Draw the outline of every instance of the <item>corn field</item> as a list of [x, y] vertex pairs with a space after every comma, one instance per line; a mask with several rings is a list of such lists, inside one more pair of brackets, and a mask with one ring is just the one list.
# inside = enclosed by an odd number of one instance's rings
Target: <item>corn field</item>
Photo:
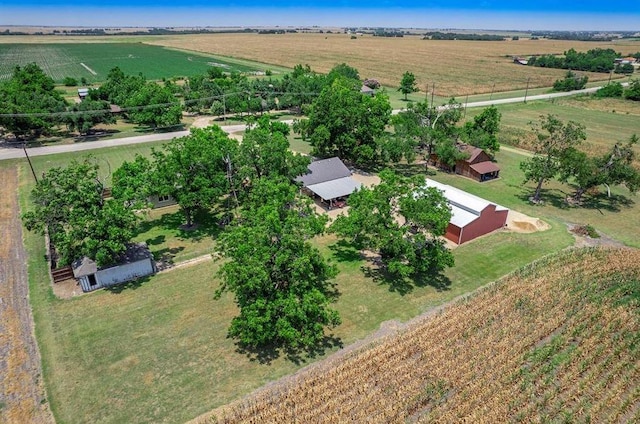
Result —
[[346, 354], [338, 355], [312, 366], [281, 382], [266, 387], [244, 399], [198, 418], [197, 423], [350, 423], [554, 422], [640, 422], [640, 250], [587, 249], [565, 251], [532, 264], [440, 312], [414, 320], [398, 333]]

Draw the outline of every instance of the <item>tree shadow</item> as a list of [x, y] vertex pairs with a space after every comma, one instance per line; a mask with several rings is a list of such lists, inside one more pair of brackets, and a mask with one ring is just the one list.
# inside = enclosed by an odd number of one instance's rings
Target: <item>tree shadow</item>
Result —
[[[620, 211], [624, 208], [629, 208], [635, 206], [635, 201], [622, 195], [613, 194], [609, 197], [606, 193], [588, 194], [583, 195], [581, 203], [571, 203], [566, 200], [572, 196], [573, 192], [569, 193], [556, 189], [541, 189], [541, 201], [558, 209], [581, 208], [591, 210], [595, 210], [604, 215], [604, 211], [615, 213]], [[529, 202], [534, 193], [534, 189], [525, 189], [516, 197], [525, 202]]]
[[360, 261], [364, 259], [364, 257], [361, 253], [359, 248], [353, 244], [348, 242], [341, 238], [339, 241], [333, 244], [328, 246], [331, 251], [334, 258], [339, 262], [355, 262]]
[[126, 282], [108, 287], [105, 287], [104, 290], [109, 292], [113, 294], [119, 294], [127, 290], [135, 290], [150, 281], [150, 276], [145, 276], [132, 281]]
[[157, 263], [158, 268], [161, 270], [171, 267], [174, 263], [173, 259], [174, 259], [177, 254], [185, 249], [183, 245], [179, 247], [161, 249], [153, 252], [154, 259]]
[[73, 139], [74, 143], [79, 143], [97, 141], [103, 138], [108, 137], [112, 135], [120, 133], [122, 131], [115, 129], [105, 129], [107, 130], [94, 131], [87, 134], [75, 136]]
[[423, 164], [414, 163], [412, 164], [394, 164], [392, 167], [393, 170], [400, 175], [406, 177], [412, 177], [416, 175], [428, 176], [432, 176], [436, 175], [436, 171], [434, 167], [427, 167]]
[[258, 347], [249, 346], [240, 342], [236, 342], [236, 352], [247, 356], [251, 362], [257, 362], [263, 365], [269, 365], [274, 361], [283, 356], [289, 361], [297, 365], [299, 365], [310, 359], [325, 355], [330, 350], [339, 349], [344, 346], [341, 339], [332, 334], [324, 336], [320, 342], [313, 346], [304, 348], [293, 348], [276, 344], [269, 345]]
[[[160, 228], [164, 230], [170, 230], [175, 232], [178, 238], [184, 240], [199, 241], [206, 237], [215, 237], [219, 235], [222, 230], [220, 223], [222, 214], [215, 214], [208, 211], [200, 211], [194, 216], [196, 225], [186, 228], [184, 215], [179, 211], [171, 213], [166, 213], [156, 219], [145, 221], [139, 224], [137, 234], [143, 234], [154, 228]], [[160, 237], [166, 236], [158, 236], [150, 241], [158, 240], [158, 244], [165, 240], [160, 241]]]
[[387, 272], [386, 268], [380, 267], [362, 266], [361, 268], [365, 276], [371, 279], [379, 285], [387, 285], [390, 292], [395, 292], [403, 296], [409, 294], [417, 287], [432, 287], [439, 292], [450, 290], [451, 280], [440, 271], [421, 273], [414, 275], [410, 278]]

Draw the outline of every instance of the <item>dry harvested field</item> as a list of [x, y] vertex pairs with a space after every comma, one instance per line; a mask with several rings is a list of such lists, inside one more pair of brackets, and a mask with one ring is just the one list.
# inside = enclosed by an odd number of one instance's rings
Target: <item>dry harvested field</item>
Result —
[[[548, 87], [565, 72], [561, 70], [528, 67], [513, 64], [511, 57], [545, 53], [562, 53], [571, 48], [581, 51], [597, 48], [612, 48], [624, 54], [640, 51], [640, 41], [601, 42], [587, 42], [525, 39], [499, 42], [423, 40], [418, 36], [408, 36], [401, 38], [374, 37], [367, 35], [352, 40], [348, 34], [294, 34], [272, 35], [248, 34], [202, 34], [204, 35], [162, 36], [146, 40], [147, 43], [257, 61], [263, 63], [292, 67], [298, 64], [309, 64], [315, 71], [326, 72], [335, 65], [344, 62], [357, 68], [362, 78], [378, 78], [384, 85], [397, 87], [404, 71], [410, 71], [415, 74], [421, 91], [434, 82], [436, 95], [448, 97], [470, 94], [524, 89], [530, 77], [530, 87]], [[608, 74], [588, 73], [591, 81], [608, 79]]]
[[438, 422], [640, 422], [640, 251], [627, 249], [573, 249], [541, 260], [454, 304], [410, 322], [407, 326], [370, 344], [311, 366], [280, 382], [262, 389], [245, 399], [196, 419], [193, 423], [312, 423], [373, 422], [377, 423]]

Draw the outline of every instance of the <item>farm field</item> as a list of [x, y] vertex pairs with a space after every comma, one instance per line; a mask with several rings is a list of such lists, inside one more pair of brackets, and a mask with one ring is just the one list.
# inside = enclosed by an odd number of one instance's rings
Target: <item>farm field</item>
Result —
[[158, 79], [203, 74], [213, 65], [229, 71], [251, 72], [265, 69], [229, 62], [224, 59], [209, 55], [178, 51], [166, 48], [138, 43], [86, 43], [66, 44], [0, 44], [0, 81], [9, 78], [16, 64], [22, 66], [32, 62], [36, 63], [57, 82], [61, 82], [65, 77], [72, 77], [78, 80], [84, 77], [88, 82], [105, 81], [109, 70], [117, 66], [126, 74], [135, 75], [141, 73], [149, 79]]
[[[586, 126], [587, 140], [583, 142], [582, 149], [593, 154], [601, 154], [615, 143], [628, 141], [633, 134], [640, 134], [640, 102], [618, 99], [597, 99], [591, 96], [583, 95], [550, 100], [502, 105], [495, 105], [502, 115], [500, 139], [502, 143], [513, 145], [527, 147], [529, 137], [533, 137], [532, 133], [527, 136], [524, 132], [530, 132], [530, 122], [539, 122], [541, 115], [553, 114], [565, 122], [571, 120]], [[475, 115], [482, 112], [482, 107], [467, 110], [467, 120]], [[638, 154], [640, 154], [640, 146], [636, 146]]]
[[[529, 88], [549, 87], [567, 71], [516, 65], [511, 61], [514, 55], [526, 56], [536, 54], [560, 54], [571, 48], [581, 51], [597, 48], [612, 48], [624, 54], [640, 51], [640, 40], [624, 40], [613, 42], [581, 42], [577, 41], [521, 39], [517, 41], [504, 41], [496, 42], [423, 40], [418, 36], [407, 36], [400, 38], [375, 37], [366, 35], [353, 40], [349, 34], [294, 34], [272, 35], [248, 34], [205, 34], [182, 36], [164, 36], [148, 39], [147, 43], [176, 48], [275, 64], [291, 68], [297, 64], [308, 64], [317, 72], [327, 72], [335, 65], [344, 62], [358, 69], [362, 78], [377, 78], [384, 86], [397, 87], [404, 72], [411, 71], [416, 75], [418, 86], [423, 93], [427, 87], [435, 83], [435, 95], [445, 98], [464, 96], [468, 94], [486, 93], [525, 89], [529, 78]], [[591, 81], [608, 80], [609, 74], [587, 73]]]
[[227, 424], [246, 422], [275, 423], [378, 422], [637, 422], [640, 418], [640, 308], [640, 252], [636, 250], [583, 250], [566, 251], [531, 264], [494, 284], [436, 313], [419, 318], [404, 328], [364, 347], [329, 359], [277, 384], [269, 386], [245, 399], [201, 417], [191, 422]]

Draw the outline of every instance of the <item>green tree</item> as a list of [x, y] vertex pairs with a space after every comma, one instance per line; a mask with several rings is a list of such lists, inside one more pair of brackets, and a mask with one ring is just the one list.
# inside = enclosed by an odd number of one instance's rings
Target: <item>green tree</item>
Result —
[[58, 256], [58, 265], [66, 265], [79, 258], [86, 256], [96, 261], [99, 266], [110, 264], [116, 260], [120, 254], [126, 250], [126, 246], [133, 236], [133, 232], [137, 223], [137, 218], [132, 211], [116, 200], [103, 200], [102, 195], [103, 185], [98, 174], [98, 165], [89, 157], [82, 162], [73, 161], [65, 168], [53, 168], [38, 181], [31, 194], [34, 207], [23, 215], [23, 220], [27, 229], [44, 234], [46, 230]]
[[132, 122], [138, 124], [147, 125], [153, 127], [164, 127], [177, 125], [181, 122], [182, 114], [182, 107], [169, 88], [161, 86], [154, 82], [148, 82], [131, 94], [123, 105], [127, 108], [127, 115]]
[[624, 89], [620, 82], [612, 82], [603, 87], [596, 91], [595, 96], [599, 98], [612, 97], [622, 97]]
[[553, 85], [553, 89], [556, 91], [570, 91], [583, 89], [586, 85], [588, 81], [588, 76], [585, 75], [581, 77], [569, 70], [566, 74], [564, 79], [560, 80], [556, 80]]
[[414, 92], [418, 91], [416, 80], [416, 78], [414, 74], [408, 71], [403, 74], [398, 90], [404, 94], [404, 100], [407, 101], [407, 95]]
[[610, 151], [601, 156], [589, 157], [584, 152], [576, 151], [565, 157], [561, 165], [562, 180], [567, 181], [571, 176], [577, 187], [573, 197], [576, 202], [580, 202], [584, 194], [589, 190], [600, 185], [605, 185], [609, 191], [611, 186], [624, 184], [633, 194], [640, 188], [640, 172], [634, 165], [636, 157], [634, 147], [638, 141], [638, 137], [634, 134], [626, 144], [621, 145], [617, 143], [612, 147]]
[[112, 176], [112, 197], [124, 204], [132, 207], [135, 209], [143, 209], [149, 207], [149, 196], [152, 194], [154, 185], [152, 181], [155, 177], [155, 172], [153, 168], [153, 164], [145, 157], [137, 154], [132, 162], [124, 161], [119, 168], [115, 170]]
[[500, 145], [497, 139], [497, 134], [499, 129], [501, 114], [494, 105], [484, 109], [482, 113], [474, 117], [472, 122], [467, 122], [462, 129], [461, 134], [464, 141], [476, 147], [483, 149], [493, 155], [499, 150]]
[[247, 129], [239, 148], [239, 158], [242, 179], [254, 179], [264, 177], [280, 176], [292, 180], [306, 171], [311, 158], [294, 153], [289, 150], [290, 145], [287, 136], [289, 129], [288, 125], [280, 122], [272, 122], [265, 116], [259, 119], [255, 128]]
[[327, 76], [326, 84], [332, 84], [337, 78], [342, 77], [351, 80], [356, 81], [360, 84], [360, 78], [358, 70], [342, 62], [341, 64], [334, 66], [330, 71]]
[[440, 237], [444, 234], [451, 217], [451, 212], [446, 199], [439, 190], [425, 187], [424, 177], [404, 178], [388, 170], [380, 172], [381, 183], [373, 188], [364, 188], [350, 195], [348, 202], [350, 207], [347, 215], [340, 215], [331, 226], [331, 230], [361, 248], [378, 252], [382, 266], [390, 275], [404, 279], [426, 273], [436, 273], [453, 264], [453, 257]]
[[69, 131], [77, 131], [81, 134], [86, 134], [90, 132], [95, 125], [102, 124], [114, 124], [116, 121], [116, 117], [111, 111], [109, 102], [101, 100], [94, 100], [87, 98], [81, 102], [72, 105], [69, 111], [73, 113], [65, 115], [65, 121]]
[[640, 79], [634, 79], [625, 90], [624, 93], [624, 97], [627, 99], [635, 101], [640, 101]]
[[222, 285], [217, 294], [232, 292], [241, 313], [233, 318], [228, 334], [243, 346], [252, 348], [270, 346], [295, 351], [314, 348], [325, 337], [324, 329], [336, 326], [341, 322], [337, 312], [329, 307], [338, 295], [331, 281], [337, 274], [335, 266], [328, 265], [318, 250], [310, 244], [309, 240], [324, 231], [327, 218], [316, 215], [308, 198], [301, 196], [297, 187], [285, 180], [263, 178], [256, 181], [249, 197], [243, 205], [240, 218], [235, 225], [228, 226], [219, 239], [219, 248], [228, 261], [221, 267]]
[[338, 78], [329, 86], [325, 87], [310, 107], [308, 124], [304, 125], [303, 137], [310, 142], [313, 147], [313, 154], [322, 157], [339, 156], [343, 159], [360, 164], [369, 164], [374, 163], [380, 159], [379, 147], [376, 141], [384, 132], [391, 115], [391, 107], [387, 96], [382, 93], [378, 93], [373, 97], [361, 95], [359, 84], [354, 81], [343, 78]]
[[78, 80], [72, 77], [65, 77], [63, 80], [63, 84], [66, 86], [70, 87], [77, 86], [78, 84]]
[[18, 137], [36, 137], [42, 134], [47, 134], [62, 121], [61, 115], [66, 109], [67, 103], [59, 92], [55, 90], [55, 84], [52, 78], [48, 77], [34, 62], [23, 67], [16, 66], [10, 79], [0, 83], [0, 115], [8, 115], [0, 117], [0, 126], [13, 133]]
[[572, 121], [565, 124], [555, 116], [551, 114], [541, 118], [541, 123], [533, 124], [532, 128], [536, 135], [536, 140], [533, 148], [535, 155], [531, 158], [520, 163], [520, 167], [525, 175], [525, 183], [531, 181], [537, 182], [533, 197], [530, 199], [535, 203], [539, 203], [542, 185], [550, 180], [555, 178], [562, 169], [562, 164], [567, 158], [575, 153], [576, 146], [586, 139], [585, 129], [583, 125]]
[[195, 214], [199, 211], [208, 209], [224, 195], [230, 192], [230, 186], [229, 165], [236, 156], [238, 146], [236, 141], [230, 139], [226, 133], [217, 125], [201, 129], [192, 127], [190, 135], [174, 139], [160, 150], [153, 150], [152, 155], [154, 159], [154, 172], [152, 192], [159, 195], [169, 195], [175, 199], [185, 216], [187, 227], [193, 226]]

